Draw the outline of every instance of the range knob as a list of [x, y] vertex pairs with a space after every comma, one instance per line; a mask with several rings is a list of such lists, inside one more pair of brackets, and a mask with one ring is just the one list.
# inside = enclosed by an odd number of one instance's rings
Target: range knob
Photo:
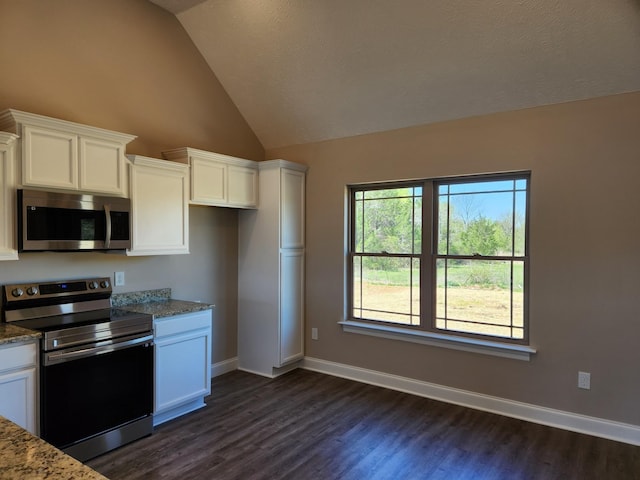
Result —
[[98, 283], [96, 281], [92, 281], [88, 283], [89, 289], [93, 289], [91, 290], [98, 288]]
[[110, 284], [111, 283], [107, 280], [103, 280], [102, 282], [101, 280], [100, 286], [103, 288], [109, 288]]
[[24, 291], [20, 288], [14, 288], [11, 293], [13, 297], [21, 297], [24, 293]]
[[30, 297], [31, 296], [38, 294], [38, 288], [34, 286], [31, 286], [27, 288], [27, 293]]

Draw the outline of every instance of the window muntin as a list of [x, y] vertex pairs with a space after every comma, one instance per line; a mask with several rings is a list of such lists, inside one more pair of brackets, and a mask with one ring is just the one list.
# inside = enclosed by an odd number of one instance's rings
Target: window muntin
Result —
[[502, 175], [384, 185], [351, 187], [350, 272], [349, 312], [353, 319], [387, 323], [444, 333], [496, 337], [516, 342], [524, 342], [527, 338], [527, 231], [528, 173], [508, 176]]

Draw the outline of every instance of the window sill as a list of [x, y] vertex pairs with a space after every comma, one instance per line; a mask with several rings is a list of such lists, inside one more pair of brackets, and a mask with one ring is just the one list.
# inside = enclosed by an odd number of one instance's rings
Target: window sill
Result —
[[411, 330], [400, 327], [395, 327], [387, 325], [379, 325], [363, 322], [347, 320], [338, 322], [342, 327], [344, 332], [361, 334], [396, 340], [405, 341], [427, 345], [497, 356], [526, 361], [530, 360], [531, 355], [536, 353], [536, 349], [526, 345], [512, 344], [499, 342], [431, 332]]

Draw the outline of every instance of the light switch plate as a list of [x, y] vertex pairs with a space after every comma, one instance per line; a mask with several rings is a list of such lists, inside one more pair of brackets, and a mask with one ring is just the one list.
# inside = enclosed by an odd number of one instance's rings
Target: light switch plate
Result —
[[125, 273], [123, 272], [115, 272], [114, 275], [114, 282], [115, 286], [124, 286], [125, 284]]

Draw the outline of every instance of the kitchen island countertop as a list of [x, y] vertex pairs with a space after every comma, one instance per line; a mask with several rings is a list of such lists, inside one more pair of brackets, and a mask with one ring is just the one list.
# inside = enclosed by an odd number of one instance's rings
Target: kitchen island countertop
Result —
[[0, 416], [0, 474], [0, 478], [10, 480], [40, 479], [59, 480], [107, 480], [104, 476], [25, 430], [4, 417]]

